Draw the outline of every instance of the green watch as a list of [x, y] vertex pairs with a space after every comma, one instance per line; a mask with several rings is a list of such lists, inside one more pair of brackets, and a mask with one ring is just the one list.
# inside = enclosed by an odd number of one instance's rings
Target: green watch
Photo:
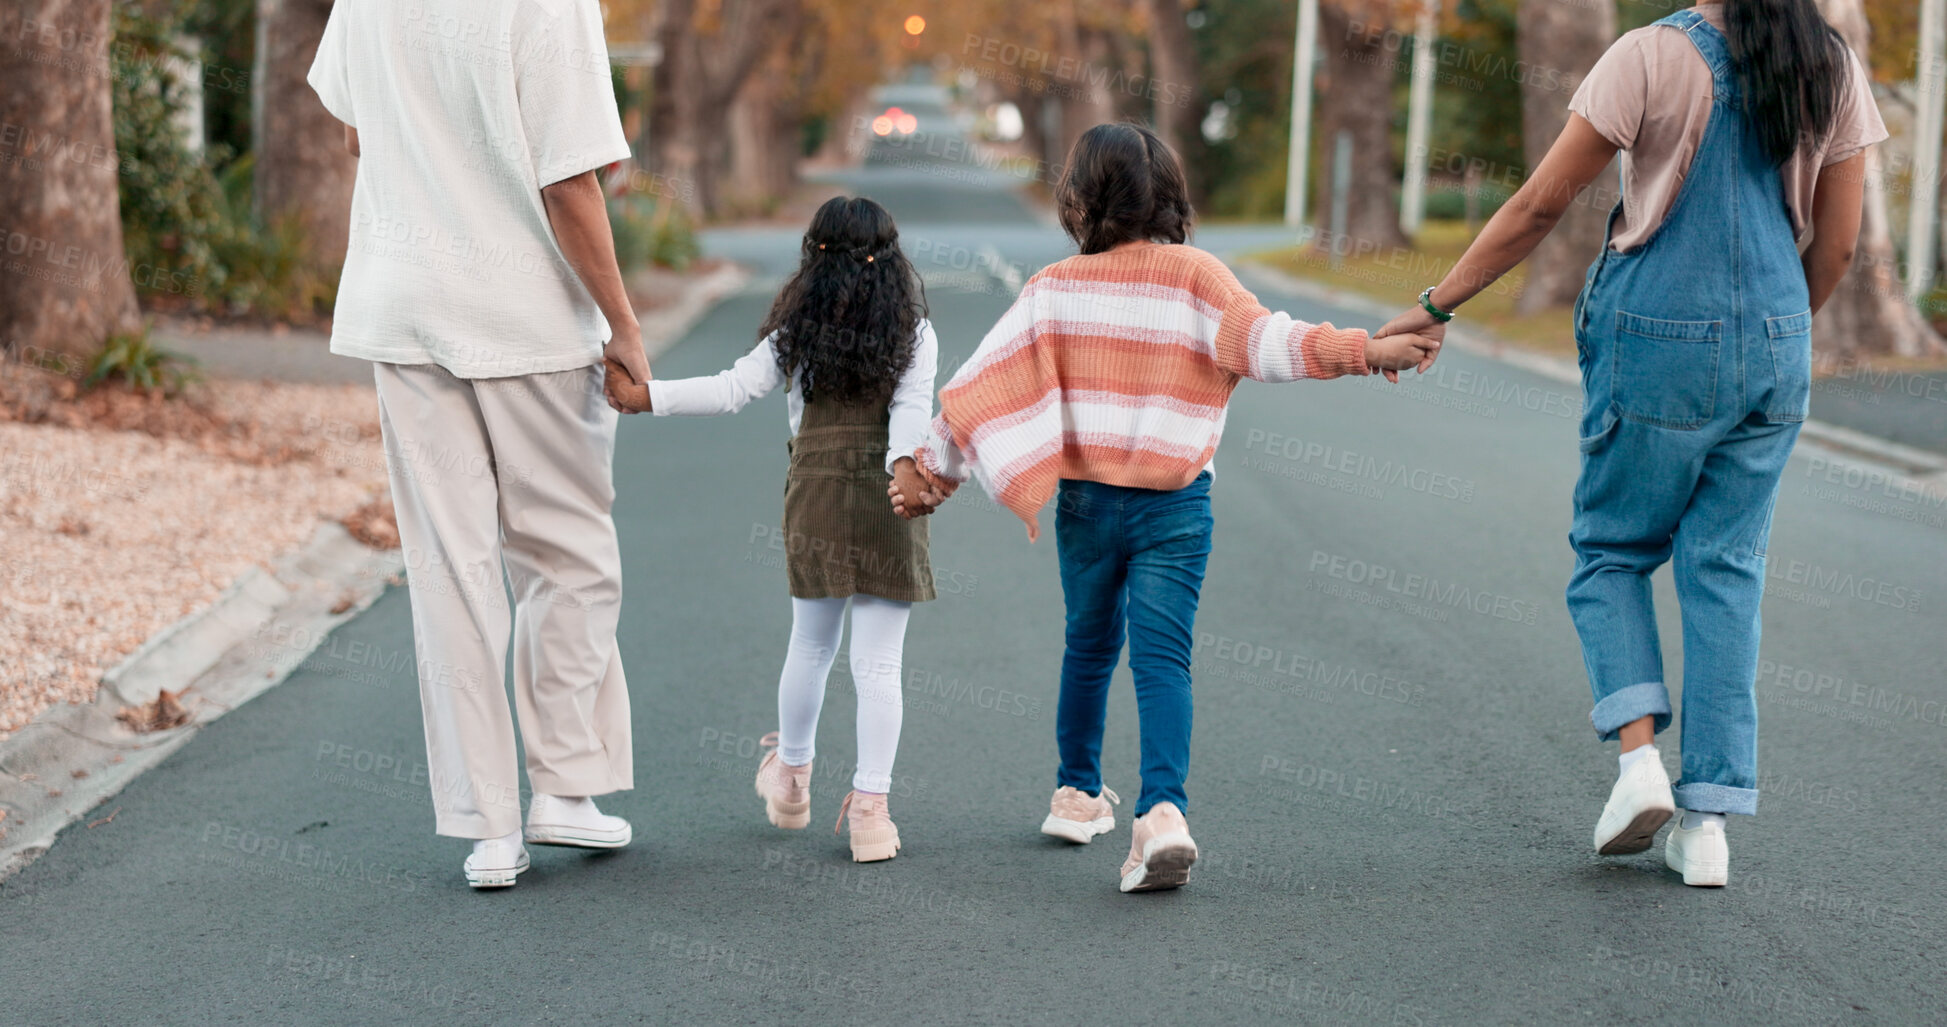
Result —
[[1444, 311], [1436, 307], [1432, 301], [1432, 294], [1437, 286], [1430, 286], [1419, 295], [1419, 302], [1425, 311], [1437, 320], [1443, 323], [1450, 322], [1456, 314], [1451, 311]]

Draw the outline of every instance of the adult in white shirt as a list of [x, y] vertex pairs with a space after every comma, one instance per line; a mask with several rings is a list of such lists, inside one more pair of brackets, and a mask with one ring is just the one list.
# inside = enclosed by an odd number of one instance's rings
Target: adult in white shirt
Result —
[[[621, 595], [619, 547], [610, 513], [616, 415], [604, 393], [604, 358], [641, 383], [650, 377], [637, 323], [622, 284], [596, 170], [630, 154], [618, 117], [597, 0], [337, 0], [308, 79], [327, 109], [345, 124], [347, 146], [358, 159], [348, 250], [335, 309], [332, 352], [373, 360], [395, 510], [410, 582], [422, 706], [437, 833], [476, 841], [464, 871], [472, 887], [509, 887], [529, 864], [523, 841], [605, 849], [628, 844], [631, 825], [598, 810], [590, 797], [633, 787], [629, 703], [615, 636]], [[514, 726], [502, 678], [511, 633], [515, 701], [533, 800], [522, 831]], [[508, 610], [502, 571], [515, 597]]]

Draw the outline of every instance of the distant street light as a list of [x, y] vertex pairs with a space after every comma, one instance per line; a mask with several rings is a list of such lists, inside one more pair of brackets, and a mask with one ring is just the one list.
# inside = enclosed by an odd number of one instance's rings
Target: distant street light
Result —
[[909, 35], [917, 36], [923, 33], [926, 27], [926, 21], [922, 16], [915, 14], [907, 18], [904, 23], [905, 32]]

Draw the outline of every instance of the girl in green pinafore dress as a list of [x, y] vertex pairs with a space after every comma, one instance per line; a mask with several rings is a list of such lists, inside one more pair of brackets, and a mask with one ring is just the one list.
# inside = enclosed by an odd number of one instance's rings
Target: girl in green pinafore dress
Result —
[[767, 736], [755, 786], [772, 824], [784, 828], [806, 827], [816, 724], [848, 605], [851, 611], [850, 665], [857, 694], [858, 763], [839, 820], [849, 819], [851, 852], [857, 862], [890, 859], [901, 845], [886, 804], [903, 713], [901, 665], [904, 633], [912, 603], [935, 598], [925, 519], [907, 520], [894, 511], [886, 495], [890, 477], [901, 476], [913, 491], [923, 487], [911, 459], [931, 423], [937, 348], [917, 273], [900, 250], [892, 216], [870, 199], [840, 197], [821, 206], [803, 239], [801, 265], [776, 298], [753, 351], [716, 376], [649, 383], [649, 407], [657, 415], [710, 415], [734, 412], [783, 385], [793, 434], [784, 498], [783, 536], [794, 622], [779, 684], [779, 730]]

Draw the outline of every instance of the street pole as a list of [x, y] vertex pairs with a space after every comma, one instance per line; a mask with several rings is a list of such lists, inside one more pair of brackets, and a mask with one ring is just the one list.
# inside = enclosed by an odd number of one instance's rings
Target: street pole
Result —
[[1406, 146], [1406, 157], [1401, 198], [1401, 228], [1410, 237], [1418, 232], [1424, 219], [1427, 170], [1435, 56], [1433, 52], [1440, 0], [1425, 0], [1418, 17], [1415, 36]]
[[1313, 65], [1315, 55], [1318, 17], [1317, 0], [1299, 0], [1296, 39], [1294, 52], [1290, 136], [1284, 221], [1290, 227], [1299, 228], [1304, 222], [1310, 142]]
[[1943, 105], [1947, 103], [1947, 55], [1943, 55], [1943, 46], [1947, 46], [1947, 0], [1921, 0], [1917, 79], [1917, 105], [1911, 176], [1908, 242], [1907, 293], [1916, 300], [1928, 291], [1933, 278], [1937, 241], [1935, 226], [1938, 215], [1943, 137]]

